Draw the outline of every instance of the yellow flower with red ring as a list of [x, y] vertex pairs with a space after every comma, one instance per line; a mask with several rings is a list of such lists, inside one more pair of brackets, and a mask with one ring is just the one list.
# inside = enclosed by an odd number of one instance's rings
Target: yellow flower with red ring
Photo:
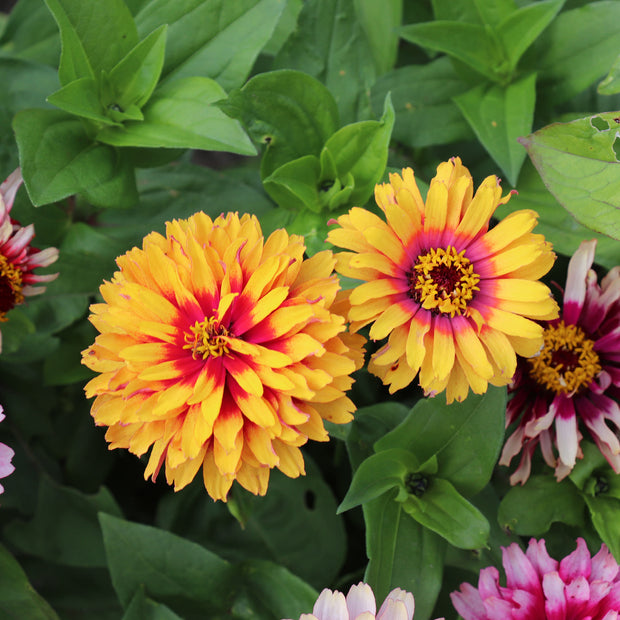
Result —
[[543, 346], [543, 329], [536, 321], [558, 317], [558, 307], [547, 286], [538, 281], [553, 265], [555, 255], [542, 235], [531, 233], [537, 222], [537, 214], [530, 210], [515, 211], [490, 230], [489, 221], [496, 208], [510, 199], [511, 193], [502, 198], [499, 180], [494, 176], [488, 176], [474, 194], [472, 176], [457, 157], [439, 165], [424, 202], [410, 167], [402, 170], [402, 175], [391, 174], [389, 183], [376, 185], [375, 198], [384, 215], [384, 219], [362, 208], [354, 208], [337, 219], [338, 227], [329, 231], [328, 241], [348, 251], [340, 252], [336, 269], [341, 275], [364, 281], [351, 292], [349, 317], [352, 332], [370, 323], [370, 337], [374, 340], [389, 339], [371, 358], [368, 369], [381, 378], [392, 393], [407, 386], [419, 375], [419, 383], [429, 396], [446, 390], [447, 402], [464, 399], [470, 390], [483, 394], [489, 385], [507, 385], [516, 369], [516, 354], [528, 357], [536, 354]]
[[304, 473], [303, 458], [299, 448], [309, 440], [328, 441], [323, 422], [348, 423], [355, 408], [345, 393], [352, 385], [351, 373], [363, 365], [363, 337], [347, 333], [344, 316], [348, 308], [348, 293], [340, 292], [331, 251], [323, 251], [304, 261], [304, 238], [278, 230], [265, 241], [256, 217], [230, 213], [213, 220], [201, 212], [186, 220], [176, 220], [166, 224], [166, 236], [153, 232], [144, 239], [142, 249], [135, 248], [117, 259], [119, 271], [99, 288], [105, 303], [91, 305], [91, 321], [100, 332], [93, 345], [83, 352], [83, 363], [99, 374], [85, 386], [87, 397], [95, 397], [91, 411], [97, 425], [109, 426], [106, 436], [111, 448], [126, 448], [140, 456], [151, 450], [144, 477], [156, 477], [163, 464], [167, 481], [178, 490], [188, 484], [202, 468], [205, 487], [212, 498], [225, 500], [234, 480], [255, 494], [265, 494], [271, 468], [276, 467], [292, 478]]

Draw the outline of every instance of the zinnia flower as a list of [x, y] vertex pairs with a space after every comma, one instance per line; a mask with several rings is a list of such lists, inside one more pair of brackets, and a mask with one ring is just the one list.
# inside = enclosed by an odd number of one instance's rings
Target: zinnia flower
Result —
[[364, 209], [354, 208], [337, 220], [340, 227], [330, 231], [327, 239], [335, 245], [352, 251], [338, 254], [337, 271], [343, 275], [366, 281], [351, 292], [349, 317], [354, 331], [371, 322], [370, 337], [375, 340], [389, 336], [388, 342], [372, 356], [369, 369], [389, 385], [391, 393], [410, 384], [419, 372], [419, 383], [428, 396], [446, 390], [447, 401], [463, 400], [469, 392], [484, 393], [489, 385], [506, 385], [516, 369], [516, 353], [525, 356], [535, 355], [543, 345], [543, 328], [531, 319], [552, 319], [559, 312], [548, 288], [537, 280], [549, 270], [554, 261], [554, 255], [544, 238], [531, 232], [537, 223], [537, 214], [530, 210], [515, 211], [489, 231], [489, 220], [498, 205], [506, 203], [511, 194], [502, 198], [499, 180], [494, 176], [487, 177], [474, 195], [472, 177], [458, 157], [439, 165], [424, 203], [410, 167], [390, 176], [390, 183], [376, 185], [375, 198], [387, 221]]
[[[58, 258], [58, 251], [55, 247], [39, 250], [29, 245], [35, 234], [33, 225], [22, 226], [10, 216], [16, 193], [23, 181], [19, 167], [0, 186], [0, 323], [8, 320], [6, 313], [15, 307], [24, 303], [25, 297], [40, 294], [45, 291], [45, 287], [32, 285], [54, 280], [59, 274], [35, 275], [33, 269], [50, 265]], [[2, 341], [0, 332], [0, 351]]]
[[499, 572], [494, 566], [481, 570], [477, 589], [467, 583], [461, 584], [460, 591], [451, 593], [452, 604], [464, 620], [540, 620], [544, 619], [563, 620], [616, 620], [620, 611], [620, 577], [619, 566], [604, 544], [592, 559], [583, 538], [577, 540], [577, 549], [559, 562], [548, 555], [544, 540], [537, 541], [531, 538], [525, 554], [515, 542], [506, 548], [502, 548], [504, 569], [506, 574], [506, 588], [499, 585]]
[[[15, 452], [9, 447], [2, 443], [0, 443], [0, 478], [4, 478], [11, 474], [15, 469], [14, 465], [11, 462]], [[2, 406], [0, 406], [0, 423], [5, 417]], [[4, 487], [0, 484], [0, 494], [4, 492]]]
[[164, 462], [167, 481], [178, 490], [188, 484], [202, 466], [205, 488], [214, 499], [225, 499], [234, 479], [256, 495], [266, 493], [270, 469], [276, 467], [292, 478], [305, 473], [300, 447], [309, 440], [328, 441], [323, 419], [346, 424], [355, 406], [344, 393], [352, 385], [351, 373], [363, 364], [363, 338], [345, 333], [346, 297], [339, 295], [333, 254], [325, 250], [304, 261], [304, 238], [279, 229], [264, 242], [257, 218], [229, 213], [213, 221], [201, 211], [188, 219], [166, 223], [166, 237], [153, 232], [144, 239], [142, 249], [135, 248], [117, 259], [119, 271], [99, 288], [106, 303], [92, 304], [90, 320], [100, 332], [93, 345], [83, 352], [83, 363], [100, 374], [85, 386], [87, 397], [97, 396], [91, 408], [96, 424], [109, 426], [106, 436], [111, 449], [123, 447], [140, 456], [153, 446], [144, 476], [155, 478]]
[[298, 620], [376, 620], [412, 620], [415, 608], [413, 595], [399, 588], [392, 590], [388, 595], [376, 616], [376, 604], [374, 594], [369, 584], [361, 583], [351, 586], [346, 598], [342, 592], [324, 589], [319, 596], [314, 606], [312, 614], [302, 614]]
[[569, 262], [562, 314], [560, 318], [545, 324], [543, 349], [538, 355], [519, 364], [510, 392], [514, 394], [508, 405], [506, 424], [510, 425], [522, 416], [516, 429], [506, 442], [499, 463], [508, 466], [515, 455], [522, 451], [520, 465], [511, 477], [511, 484], [524, 483], [529, 477], [534, 449], [539, 443], [545, 462], [555, 469], [556, 479], [561, 480], [572, 471], [577, 457], [581, 458], [579, 420], [584, 425], [615, 472], [620, 474], [620, 443], [616, 434], [620, 429], [620, 410], [617, 400], [620, 395], [620, 267], [613, 268], [598, 285], [596, 274], [591, 268], [594, 259], [596, 240], [582, 243]]

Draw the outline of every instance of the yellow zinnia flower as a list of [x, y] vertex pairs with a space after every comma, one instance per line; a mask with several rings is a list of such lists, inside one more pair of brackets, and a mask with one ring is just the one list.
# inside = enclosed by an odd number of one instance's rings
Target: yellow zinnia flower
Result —
[[465, 399], [470, 387], [476, 393], [484, 393], [489, 385], [505, 385], [511, 380], [516, 368], [516, 353], [528, 357], [537, 353], [543, 345], [543, 328], [531, 319], [552, 319], [558, 316], [558, 308], [548, 288], [537, 280], [551, 268], [555, 257], [544, 236], [531, 233], [537, 222], [537, 214], [530, 210], [515, 211], [492, 229], [488, 229], [489, 220], [497, 207], [509, 200], [510, 194], [502, 198], [498, 177], [488, 176], [474, 195], [472, 177], [458, 157], [439, 165], [424, 203], [410, 167], [390, 176], [390, 183], [376, 185], [375, 197], [388, 222], [364, 209], [354, 208], [336, 220], [340, 227], [329, 231], [328, 240], [335, 245], [352, 251], [338, 254], [337, 271], [343, 275], [366, 281], [351, 292], [349, 317], [353, 331], [371, 323], [370, 336], [374, 341], [389, 336], [388, 342], [372, 356], [369, 367], [393, 392], [410, 384], [418, 373], [421, 386], [429, 396], [446, 390], [447, 402]]
[[345, 333], [346, 295], [340, 294], [331, 251], [323, 251], [304, 261], [303, 238], [278, 229], [264, 242], [259, 222], [254, 216], [231, 214], [212, 220], [201, 211], [190, 218], [167, 223], [165, 237], [153, 232], [144, 239], [142, 249], [135, 248], [117, 259], [119, 271], [99, 288], [106, 303], [92, 304], [90, 320], [100, 332], [93, 345], [83, 352], [83, 363], [100, 374], [85, 386], [87, 397], [96, 396], [91, 411], [97, 425], [109, 426], [106, 436], [111, 449], [121, 447], [141, 456], [152, 446], [145, 476], [155, 478], [164, 462], [167, 481], [178, 490], [188, 484], [202, 466], [205, 487], [213, 499], [225, 499], [234, 479], [254, 494], [265, 494], [271, 468], [276, 467], [292, 478], [305, 473], [300, 447], [310, 439], [328, 441], [323, 418], [339, 424], [349, 422], [354, 406], [344, 392], [352, 385], [351, 373], [363, 364], [362, 337]]

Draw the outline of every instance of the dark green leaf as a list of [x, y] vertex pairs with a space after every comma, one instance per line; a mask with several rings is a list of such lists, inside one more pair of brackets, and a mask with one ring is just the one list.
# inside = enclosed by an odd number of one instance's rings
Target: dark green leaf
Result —
[[506, 394], [505, 388], [490, 387], [485, 395], [470, 395], [462, 402], [448, 405], [439, 397], [419, 401], [404, 421], [392, 431], [376, 442], [374, 447], [377, 452], [393, 448], [399, 448], [411, 451], [422, 464], [435, 454], [438, 459], [440, 476], [449, 480], [461, 493], [470, 496], [481, 490], [489, 480], [503, 443]]
[[313, 155], [308, 155], [286, 163], [279, 167], [271, 174], [262, 181], [265, 190], [277, 204], [284, 208], [296, 211], [302, 211], [307, 209], [316, 213], [320, 212], [323, 205], [319, 189], [320, 164], [318, 158]]
[[589, 441], [581, 440], [580, 447], [583, 453], [583, 458], [577, 460], [575, 465], [569, 475], [570, 480], [577, 486], [577, 488], [583, 491], [590, 481], [595, 470], [604, 468], [608, 466], [606, 459], [595, 444]]
[[[526, 137], [522, 141], [549, 191], [582, 225], [620, 240], [620, 179], [618, 172], [620, 165], [616, 150], [618, 143], [617, 128], [619, 124], [617, 111], [576, 120], [569, 123], [554, 123]], [[606, 129], [598, 129], [602, 125]]]
[[608, 74], [603, 81], [599, 83], [597, 90], [599, 94], [606, 95], [611, 95], [620, 93], [620, 55], [612, 66]]
[[200, 76], [214, 79], [226, 90], [240, 87], [247, 78], [257, 56], [271, 36], [285, 5], [282, 0], [239, 0], [233, 3], [225, 0], [152, 0], [139, 11], [136, 20], [140, 33], [144, 36], [163, 24], [169, 24], [168, 41], [162, 79], [167, 80], [193, 76]]
[[420, 498], [411, 494], [403, 504], [403, 510], [421, 524], [447, 540], [450, 544], [463, 549], [480, 549], [487, 543], [490, 531], [489, 523], [482, 513], [462, 496], [449, 481], [437, 477], [431, 476], [428, 483], [428, 488]]
[[81, 121], [60, 111], [31, 109], [19, 112], [14, 119], [13, 127], [15, 131], [25, 184], [32, 202], [37, 206], [60, 200], [70, 195], [80, 192], [95, 206], [128, 207], [138, 201], [133, 169], [126, 164], [122, 155], [109, 146], [95, 144], [85, 132]]
[[534, 113], [536, 94], [536, 74], [530, 74], [504, 87], [499, 85], [481, 85], [464, 94], [455, 96], [454, 100], [481, 142], [506, 175], [510, 183], [515, 187], [526, 153], [516, 139], [531, 132]]
[[561, 522], [577, 526], [583, 526], [584, 508], [583, 503], [574, 484], [566, 480], [559, 483], [552, 476], [534, 475], [529, 478], [525, 485], [512, 487], [503, 499], [498, 512], [498, 520], [502, 528], [520, 535], [529, 536], [541, 536], [546, 533], [553, 522]]
[[595, 496], [584, 494], [583, 497], [589, 510], [593, 525], [601, 538], [613, 555], [616, 561], [620, 561], [620, 499], [612, 497], [607, 497], [603, 495]]
[[123, 616], [122, 620], [182, 620], [182, 618], [176, 614], [166, 606], [151, 599], [146, 596], [143, 588], [137, 590]]
[[144, 108], [144, 121], [126, 122], [123, 126], [105, 128], [97, 134], [97, 139], [104, 143], [116, 146], [148, 147], [153, 148], [191, 148], [232, 152], [248, 155], [255, 155], [256, 151], [237, 121], [228, 117], [217, 107], [211, 104], [227, 95], [216, 82], [207, 78], [195, 77], [172, 81], [157, 89]]
[[32, 586], [23, 570], [15, 559], [1, 544], [0, 547], [0, 615], [7, 620], [58, 620], [58, 616], [45, 600], [39, 596]]
[[47, 101], [51, 104], [73, 115], [80, 116], [87, 119], [106, 124], [114, 124], [114, 121], [107, 116], [99, 98], [99, 88], [97, 82], [92, 78], [86, 77], [72, 81], [47, 97]]

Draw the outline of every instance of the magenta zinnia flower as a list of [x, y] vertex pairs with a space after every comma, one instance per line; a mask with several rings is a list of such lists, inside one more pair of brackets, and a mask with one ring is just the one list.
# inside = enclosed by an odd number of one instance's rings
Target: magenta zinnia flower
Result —
[[[58, 274], [36, 275], [32, 271], [38, 267], [44, 267], [53, 263], [58, 258], [58, 251], [55, 247], [42, 250], [32, 247], [30, 243], [34, 236], [34, 225], [23, 226], [9, 216], [16, 194], [23, 180], [19, 167], [0, 185], [0, 321], [7, 321], [6, 313], [24, 302], [25, 297], [40, 294], [45, 291], [45, 287], [33, 285], [54, 280]], [[0, 333], [0, 351], [2, 342]]]
[[556, 479], [561, 480], [574, 468], [577, 456], [581, 458], [579, 421], [588, 430], [600, 450], [616, 473], [620, 473], [620, 442], [615, 432], [620, 428], [620, 409], [616, 401], [620, 395], [620, 267], [613, 268], [598, 285], [596, 273], [591, 269], [597, 241], [582, 242], [569, 263], [562, 315], [558, 319], [545, 323], [544, 346], [537, 356], [520, 362], [510, 390], [514, 395], [507, 408], [507, 426], [516, 421], [523, 412], [516, 429], [507, 441], [499, 462], [507, 466], [515, 455], [522, 451], [520, 465], [511, 477], [511, 484], [524, 483], [529, 477], [533, 452], [538, 443], [548, 465], [555, 468]]
[[452, 603], [459, 614], [466, 620], [567, 620], [617, 620], [620, 609], [620, 581], [619, 566], [604, 544], [595, 556], [591, 557], [584, 540], [579, 538], [577, 542], [577, 549], [559, 562], [548, 555], [544, 540], [531, 539], [525, 554], [516, 543], [502, 549], [504, 570], [506, 575], [506, 588], [499, 585], [499, 572], [494, 566], [481, 570], [477, 589], [467, 583], [461, 584], [460, 591], [451, 593]]
[[346, 597], [341, 592], [324, 589], [319, 596], [314, 606], [312, 614], [302, 614], [298, 620], [376, 620], [412, 620], [415, 608], [413, 595], [409, 592], [396, 588], [389, 593], [377, 615], [375, 598], [371, 587], [367, 584], [361, 582], [351, 587]]
[[[0, 443], [0, 478], [5, 478], [13, 472], [15, 468], [11, 461], [14, 455], [14, 451], [9, 447], [2, 443]], [[0, 406], [0, 423], [5, 417], [1, 404]], [[0, 484], [0, 494], [4, 492], [4, 487]]]

